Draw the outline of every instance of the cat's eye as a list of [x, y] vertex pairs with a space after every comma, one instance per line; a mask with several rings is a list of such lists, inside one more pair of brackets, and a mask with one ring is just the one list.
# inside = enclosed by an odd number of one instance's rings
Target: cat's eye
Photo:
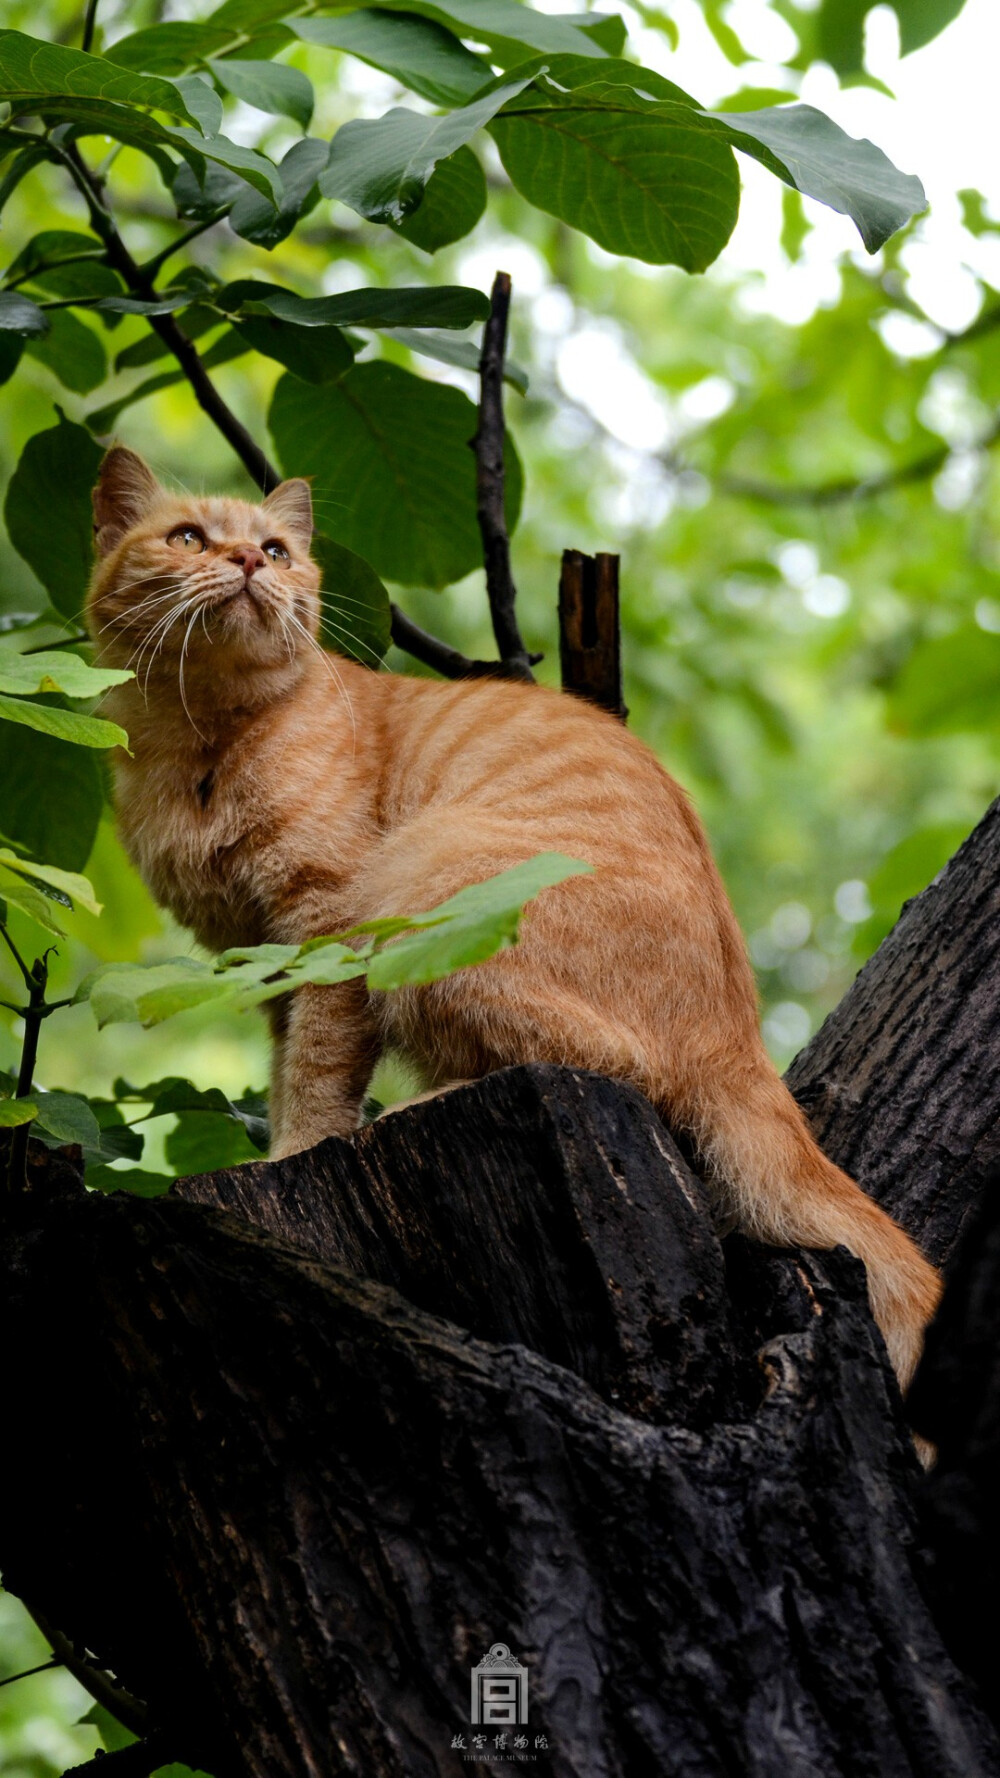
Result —
[[290, 560], [290, 555], [286, 547], [278, 539], [270, 539], [263, 544], [264, 553], [274, 561], [283, 564], [288, 564]]
[[167, 540], [169, 545], [183, 549], [187, 553], [202, 553], [206, 548], [206, 541], [203, 534], [196, 528], [192, 526], [182, 526], [177, 528], [168, 535]]

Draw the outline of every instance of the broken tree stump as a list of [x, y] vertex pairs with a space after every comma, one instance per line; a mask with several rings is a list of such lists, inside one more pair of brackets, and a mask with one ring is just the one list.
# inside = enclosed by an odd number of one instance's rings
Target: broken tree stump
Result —
[[[990, 1647], [969, 1634], [969, 1601], [992, 1604], [997, 1538], [989, 1523], [1000, 1453], [995, 1225], [969, 1227], [913, 1402], [921, 1429], [941, 1443], [941, 1468], [924, 1481], [856, 1260], [845, 1254], [782, 1253], [714, 1232], [704, 1190], [650, 1106], [631, 1089], [569, 1069], [507, 1070], [302, 1155], [181, 1182], [162, 1200], [85, 1195], [68, 1157], [32, 1151], [32, 1189], [9, 1206], [0, 1266], [8, 1423], [26, 1425], [39, 1398], [47, 1406], [16, 1466], [0, 1467], [0, 1556], [7, 1584], [92, 1651], [140, 1698], [176, 1756], [225, 1778], [437, 1778], [473, 1763], [470, 1671], [501, 1641], [528, 1669], [528, 1723], [510, 1729], [502, 1763], [525, 1762], [541, 1778], [778, 1777], [997, 1778], [1000, 1740], [987, 1715]], [[995, 1141], [998, 1043], [988, 1014], [1000, 823], [994, 808], [939, 883], [913, 904], [868, 970], [839, 1009], [792, 1075], [828, 1144], [944, 1258], [954, 1249]]]

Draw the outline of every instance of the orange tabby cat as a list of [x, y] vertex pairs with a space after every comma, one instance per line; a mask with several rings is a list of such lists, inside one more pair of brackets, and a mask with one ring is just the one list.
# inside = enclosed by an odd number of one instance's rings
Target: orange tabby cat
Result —
[[940, 1280], [906, 1235], [818, 1149], [759, 1037], [754, 982], [736, 922], [691, 805], [644, 745], [614, 719], [569, 696], [517, 683], [482, 680], [445, 683], [372, 672], [317, 649], [319, 572], [310, 560], [311, 502], [306, 481], [286, 481], [259, 505], [167, 493], [136, 454], [116, 447], [106, 455], [94, 499], [98, 556], [87, 613], [102, 661], [138, 672], [108, 697], [108, 712], [128, 729], [135, 756], [115, 755], [117, 811], [125, 843], [154, 895], [208, 947], [306, 940], [375, 917], [432, 907], [466, 885], [548, 849], [589, 860], [596, 872], [546, 891], [527, 913], [519, 946], [438, 984], [377, 996], [360, 983], [301, 989], [273, 1015], [272, 1155], [281, 1157], [353, 1128], [377, 1055], [386, 1042], [410, 1052], [434, 1085], [534, 1059], [571, 1064], [634, 1082], [674, 1125], [689, 1132], [739, 1226], [768, 1242], [847, 1246], [867, 1264], [871, 1303], [902, 1385], [910, 1381]]

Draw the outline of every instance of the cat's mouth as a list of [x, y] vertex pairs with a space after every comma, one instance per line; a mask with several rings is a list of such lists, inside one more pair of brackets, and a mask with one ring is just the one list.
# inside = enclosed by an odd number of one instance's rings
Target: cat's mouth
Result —
[[242, 603], [253, 609], [260, 618], [265, 617], [265, 605], [259, 594], [251, 585], [249, 580], [245, 580], [243, 584], [230, 592], [222, 594], [213, 602], [213, 610], [218, 611], [223, 609], [237, 607]]

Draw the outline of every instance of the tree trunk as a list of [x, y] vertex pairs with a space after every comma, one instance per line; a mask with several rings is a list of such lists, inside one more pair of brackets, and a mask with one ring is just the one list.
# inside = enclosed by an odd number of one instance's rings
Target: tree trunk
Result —
[[[971, 1634], [972, 1610], [995, 1601], [1000, 1544], [990, 1516], [1000, 1477], [997, 1212], [970, 1230], [913, 1396], [919, 1424], [942, 1448], [939, 1468], [924, 1482], [856, 1261], [844, 1253], [777, 1252], [713, 1232], [705, 1191], [651, 1107], [632, 1089], [568, 1069], [507, 1070], [299, 1156], [184, 1181], [160, 1201], [85, 1195], [69, 1158], [32, 1151], [31, 1190], [10, 1207], [2, 1263], [8, 1425], [19, 1430], [18, 1464], [3, 1466], [0, 1554], [7, 1584], [96, 1654], [141, 1699], [179, 1757], [228, 1778], [356, 1773], [367, 1778], [436, 1778], [485, 1760], [573, 1778], [1000, 1775], [1000, 1740], [986, 1713], [997, 1642]], [[826, 1149], [944, 1259], [989, 1180], [1000, 1098], [994, 1030], [1000, 813], [995, 805], [940, 881], [914, 903], [790, 1075]], [[527, 1669], [527, 1722], [471, 1723], [473, 1671], [499, 1643]]]

